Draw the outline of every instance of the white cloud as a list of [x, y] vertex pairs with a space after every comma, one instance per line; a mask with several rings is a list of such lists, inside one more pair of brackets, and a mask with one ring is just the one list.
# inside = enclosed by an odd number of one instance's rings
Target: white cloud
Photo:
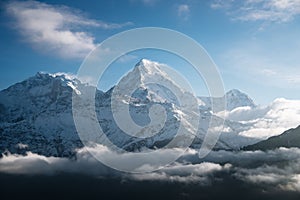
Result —
[[141, 3], [146, 6], [153, 6], [160, 0], [130, 0], [131, 3]]
[[117, 59], [117, 62], [120, 63], [125, 63], [135, 60], [139, 59], [138, 58], [137, 56], [129, 54], [124, 54], [126, 55], [123, 55]]
[[257, 166], [264, 165], [268, 163], [279, 163], [278, 161], [286, 162], [287, 161], [292, 161], [296, 160], [300, 158], [300, 149], [296, 148], [280, 148], [275, 150], [265, 151], [237, 151], [239, 152], [221, 150], [219, 151], [214, 151], [210, 152], [208, 156], [200, 160], [197, 158], [197, 154], [186, 154], [182, 159], [188, 162], [202, 162], [223, 163], [229, 163], [236, 167], [247, 168], [251, 168], [251, 166]]
[[223, 166], [223, 172], [228, 172], [233, 177], [248, 183], [254, 184], [262, 188], [270, 188], [279, 190], [300, 192], [300, 149], [296, 148], [280, 148], [278, 149], [264, 152], [262, 151], [241, 151], [237, 152], [231, 151], [213, 151], [206, 157], [200, 160], [197, 156], [196, 152], [194, 155], [190, 154], [183, 156], [183, 162], [190, 162], [197, 163], [201, 162], [216, 163], [228, 163]]
[[235, 0], [216, 0], [212, 2], [210, 6], [212, 7], [210, 8], [217, 9], [229, 9], [231, 7], [231, 3]]
[[295, 161], [291, 161], [286, 165], [282, 166], [272, 165], [263, 165], [259, 167], [251, 169], [243, 168], [236, 168], [237, 172], [233, 175], [237, 178], [246, 182], [252, 183], [252, 184], [268, 186], [286, 191], [291, 191], [300, 192], [300, 174], [299, 170], [300, 164], [299, 159]]
[[262, 69], [261, 73], [267, 76], [273, 76], [278, 74], [277, 71], [276, 71], [273, 69]]
[[189, 18], [190, 14], [190, 9], [189, 5], [185, 4], [182, 4], [178, 6], [177, 11], [178, 16], [185, 20], [187, 20]]
[[300, 175], [299, 173], [297, 174], [292, 175], [290, 180], [287, 184], [279, 186], [284, 190], [292, 191], [296, 191], [300, 192]]
[[221, 61], [222, 65], [228, 67], [225, 72], [230, 71], [230, 73], [239, 77], [243, 77], [249, 80], [265, 86], [271, 86], [272, 88], [285, 89], [299, 89], [300, 84], [299, 57], [296, 50], [300, 47], [297, 43], [296, 36], [286, 37], [285, 35], [276, 36], [272, 33], [270, 37], [259, 39], [256, 38], [249, 41], [238, 42], [237, 44], [232, 46], [230, 50], [226, 50], [221, 56]]
[[225, 112], [226, 119], [236, 121], [243, 123], [244, 127], [248, 127], [246, 130], [239, 132], [239, 134], [248, 137], [252, 137], [260, 139], [266, 139], [269, 137], [281, 134], [283, 132], [288, 129], [296, 127], [299, 125], [300, 111], [300, 100], [289, 100], [282, 98], [278, 98], [271, 103], [267, 106], [260, 106], [255, 108], [245, 107], [240, 107], [230, 111]]
[[[153, 180], [177, 182], [196, 182], [205, 185], [210, 183], [214, 173], [222, 171], [227, 171], [232, 167], [229, 164], [225, 165], [215, 164], [217, 163], [203, 162], [194, 164], [188, 163], [181, 163], [177, 162], [163, 168], [165, 166], [159, 166], [163, 169], [147, 173], [135, 173], [131, 174], [119, 172], [108, 167], [102, 164], [91, 155], [89, 151], [94, 151], [92, 152], [105, 155], [114, 161], [113, 162], [125, 165], [131, 165], [136, 158], [136, 154], [128, 152], [121, 157], [108, 149], [104, 147], [97, 147], [93, 149], [91, 148], [87, 152], [87, 149], [81, 149], [77, 151], [76, 160], [70, 160], [66, 158], [48, 157], [31, 153], [29, 151], [26, 156], [18, 155], [10, 155], [12, 154], [4, 155], [0, 160], [0, 173], [19, 174], [30, 174], [34, 175], [41, 174], [45, 174], [52, 175], [63, 172], [70, 173], [87, 174], [87, 175], [107, 177], [115, 176], [132, 179], [140, 181], [147, 180]], [[155, 158], [149, 158], [149, 160], [157, 160], [157, 164], [168, 156], [173, 153], [177, 153], [178, 150], [167, 150], [158, 152]], [[137, 166], [139, 168], [156, 169], [157, 167], [155, 162], [154, 165], [150, 164], [146, 166], [145, 165]], [[195, 150], [184, 152], [184, 155], [195, 155]]]
[[[230, 174], [234, 177], [247, 183], [250, 183], [258, 186], [262, 188], [270, 188], [279, 190], [300, 192], [300, 149], [296, 148], [280, 148], [275, 150], [263, 152], [264, 151], [242, 151], [238, 152], [226, 151], [213, 151], [205, 158], [202, 161], [218, 163], [230, 163]], [[188, 159], [194, 162], [200, 162], [193, 160], [190, 156]]]
[[6, 4], [6, 10], [15, 20], [15, 27], [24, 37], [27, 42], [40, 50], [53, 53], [65, 58], [82, 58], [93, 49], [96, 47], [95, 39], [89, 32], [81, 30], [82, 28], [91, 27], [95, 27], [103, 29], [112, 29], [119, 28], [132, 24], [128, 22], [123, 24], [104, 23], [106, 22], [86, 18], [80, 11], [64, 6], [55, 6], [35, 1], [13, 1]]
[[262, 21], [281, 22], [285, 22], [293, 20], [296, 16], [300, 15], [300, 1], [296, 0], [271, 0], [267, 1], [259, 0], [248, 0], [244, 1], [228, 0], [222, 1], [216, 0], [210, 5], [214, 9], [220, 9], [225, 10], [227, 14], [233, 17], [232, 18], [236, 20], [247, 21]]
[[214, 163], [204, 162], [203, 163], [195, 164], [189, 164], [175, 163], [172, 165], [162, 169], [163, 170], [156, 171], [149, 173], [137, 174], [133, 174], [132, 177], [133, 179], [142, 181], [147, 180], [157, 180], [162, 181], [179, 182], [183, 182], [187, 183], [194, 182], [202, 185], [206, 185], [210, 184], [212, 178], [214, 173], [222, 171], [226, 171], [230, 169], [231, 165], [230, 164], [222, 165]]
[[268, 69], [263, 69], [261, 72], [262, 74], [274, 79], [279, 80], [283, 80], [289, 84], [293, 84], [292, 85], [296, 84], [300, 84], [300, 72], [296, 71], [292, 73], [289, 70], [288, 74], [287, 72], [282, 70]]
[[[26, 174], [35, 175], [39, 174], [54, 175], [58, 173], [70, 173], [90, 175], [96, 177], [108, 178], [117, 177], [125, 180], [146, 181], [144, 180], [169, 182], [192, 183], [200, 185], [212, 185], [217, 180], [226, 184], [226, 177], [230, 176], [246, 183], [254, 184], [262, 188], [268, 187], [286, 191], [296, 191], [300, 192], [300, 149], [296, 148], [281, 148], [271, 151], [242, 151], [238, 152], [230, 151], [213, 151], [205, 158], [199, 159], [197, 151], [190, 149], [184, 152], [182, 157], [176, 162], [165, 167], [159, 170], [147, 173], [123, 173], [112, 169], [102, 164], [98, 161], [85, 149], [81, 149], [77, 151], [76, 160], [70, 160], [66, 158], [47, 157], [28, 152], [27, 156], [5, 154], [0, 160], [0, 173], [19, 174]], [[157, 160], [164, 159], [173, 150], [160, 151], [156, 158]], [[106, 148], [96, 148], [92, 150], [102, 154], [108, 154], [107, 156], [114, 155]], [[123, 161], [129, 163], [133, 161], [134, 153], [125, 153]], [[119, 162], [119, 157], [111, 157]]]

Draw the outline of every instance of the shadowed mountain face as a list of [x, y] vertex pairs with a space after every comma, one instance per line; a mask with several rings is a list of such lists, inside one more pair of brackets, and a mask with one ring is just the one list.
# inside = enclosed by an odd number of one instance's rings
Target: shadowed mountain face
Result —
[[300, 126], [296, 127], [298, 128], [290, 129], [286, 131], [280, 135], [271, 137], [268, 139], [264, 141], [259, 142], [255, 144], [245, 147], [244, 150], [263, 150], [263, 151], [267, 150], [271, 150], [282, 147], [290, 148], [292, 147], [296, 147], [300, 148]]

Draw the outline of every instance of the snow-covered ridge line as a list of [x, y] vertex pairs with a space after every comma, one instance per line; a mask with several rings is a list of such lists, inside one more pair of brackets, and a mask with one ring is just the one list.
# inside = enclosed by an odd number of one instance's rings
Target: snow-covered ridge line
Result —
[[[82, 146], [75, 127], [72, 114], [72, 97], [74, 89], [79, 97], [91, 88], [88, 84], [84, 84], [73, 75], [68, 73], [58, 73], [50, 74], [41, 72], [32, 77], [11, 86], [7, 89], [0, 91], [0, 132], [2, 138], [0, 142], [0, 153], [7, 149], [13, 153], [23, 153], [29, 150], [33, 152], [48, 156], [60, 156], [69, 157], [73, 155], [74, 150]], [[138, 65], [127, 75], [128, 85], [133, 81], [139, 81], [141, 87], [137, 89], [130, 101], [126, 102], [130, 107], [131, 116], [135, 122], [141, 126], [146, 126], [149, 122], [148, 110], [150, 106], [159, 103], [167, 110], [167, 122], [162, 132], [149, 139], [133, 139], [123, 133], [116, 124], [112, 115], [111, 106], [112, 89], [104, 93], [97, 90], [95, 105], [98, 118], [89, 120], [97, 120], [105, 132], [115, 144], [128, 150], [136, 150], [144, 146], [152, 147], [163, 146], [174, 136], [180, 122], [180, 114], [173, 95], [163, 88], [154, 85], [150, 86], [142, 84], [141, 76], [150, 76], [149, 69], [158, 74], [162, 77], [166, 77], [165, 73], [150, 66], [160, 64], [147, 60], [142, 60], [144, 67], [148, 72], [139, 70], [142, 66]], [[219, 140], [216, 146], [217, 149], [238, 149], [242, 147], [281, 133], [285, 130], [298, 126], [300, 117], [300, 101], [293, 100], [277, 99], [268, 106], [264, 107], [257, 106], [249, 96], [237, 90], [230, 90], [226, 95], [229, 110], [223, 111], [227, 117]], [[200, 117], [200, 126], [197, 133], [197, 137], [192, 145], [193, 148], [199, 148], [206, 133], [211, 116], [218, 114], [211, 111], [209, 97], [199, 97]], [[222, 97], [215, 101], [223, 101]], [[218, 130], [223, 127], [214, 127]]]

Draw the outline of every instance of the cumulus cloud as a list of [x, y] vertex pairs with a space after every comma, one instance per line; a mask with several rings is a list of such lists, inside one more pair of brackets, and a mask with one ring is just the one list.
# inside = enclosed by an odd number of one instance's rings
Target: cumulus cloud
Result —
[[221, 9], [225, 11], [230, 15], [231, 15], [233, 19], [237, 20], [246, 21], [259, 21], [282, 22], [287, 22], [292, 20], [300, 14], [300, 2], [297, 0], [272, 0], [268, 1], [260, 0], [249, 0], [245, 1], [227, 0], [224, 1], [216, 0], [210, 5], [214, 9]]
[[188, 164], [176, 163], [160, 170], [149, 173], [137, 174], [133, 174], [131, 178], [142, 181], [147, 180], [157, 180], [161, 181], [180, 182], [188, 183], [195, 182], [200, 184], [201, 185], [209, 185], [213, 177], [214, 173], [222, 171], [226, 171], [230, 169], [231, 165], [229, 164], [222, 165], [214, 163], [206, 162], [202, 162], [204, 163], [194, 164]]
[[132, 24], [129, 22], [121, 24], [107, 23], [102, 21], [90, 19], [84, 16], [80, 11], [64, 6], [53, 6], [48, 4], [35, 1], [11, 1], [4, 6], [8, 14], [14, 18], [15, 22], [14, 26], [24, 37], [26, 41], [40, 50], [57, 54], [64, 58], [82, 58], [93, 49], [96, 47], [95, 39], [90, 32], [82, 30], [84, 28], [95, 27], [103, 29], [114, 29], [123, 27]]
[[300, 123], [299, 119], [300, 117], [300, 100], [289, 100], [282, 98], [277, 98], [272, 103], [267, 106], [262, 106], [254, 108], [246, 107], [239, 107], [231, 111], [225, 111], [221, 114], [225, 115], [226, 119], [236, 121], [242, 123], [244, 127], [248, 127], [239, 133], [240, 135], [252, 138], [265, 139], [269, 138], [269, 137], [278, 135], [282, 133], [286, 130], [297, 127]]
[[276, 165], [265, 165], [255, 168], [251, 169], [243, 168], [239, 168], [235, 169], [238, 171], [233, 175], [236, 177], [246, 182], [251, 183], [257, 185], [264, 185], [264, 184], [275, 187], [282, 190], [293, 191], [295, 191], [300, 192], [300, 173], [299, 169], [300, 165], [300, 161], [299, 158], [295, 161], [290, 161], [287, 165], [286, 163], [283, 167]]
[[[78, 149], [76, 155], [76, 159], [72, 160], [65, 158], [47, 157], [29, 152], [28, 151], [26, 156], [7, 153], [9, 154], [3, 156], [0, 160], [0, 172], [28, 174], [36, 174], [42, 173], [51, 174], [57, 171], [72, 172], [81, 172], [82, 169], [87, 169], [84, 173], [99, 175], [103, 175], [103, 171], [112, 173], [117, 171], [106, 166], [96, 159], [100, 159], [107, 164], [111, 164], [112, 167], [120, 166], [119, 169], [125, 169], [129, 168], [136, 172], [141, 171], [152, 171], [162, 167], [161, 163], [169, 157], [178, 154], [178, 152], [183, 153], [185, 149], [168, 149], [159, 151], [154, 155], [145, 157], [132, 152], [129, 152], [121, 154], [111, 150], [105, 146], [99, 145], [94, 147], [87, 147], [82, 149]], [[142, 160], [139, 162], [136, 160]]]
[[185, 20], [187, 20], [189, 18], [190, 14], [190, 6], [186, 4], [182, 4], [178, 6], [177, 11], [178, 16]]
[[[231, 176], [248, 183], [264, 188], [268, 187], [275, 188], [286, 191], [295, 191], [300, 192], [300, 149], [296, 148], [280, 148], [275, 150], [263, 152], [264, 151], [241, 151], [237, 152], [225, 151], [214, 151], [210, 153], [207, 157], [201, 160], [202, 162], [219, 163], [230, 163], [230, 172]], [[201, 162], [194, 157], [189, 154], [188, 160], [195, 162]]]
[[263, 152], [264, 151], [244, 151], [236, 152], [222, 151], [212, 152], [208, 157], [204, 159], [207, 162], [225, 163], [229, 163], [232, 165], [231, 169], [231, 175], [247, 183], [249, 183], [263, 187], [274, 187], [281, 190], [294, 191], [300, 192], [300, 149], [296, 148], [280, 148], [275, 150]]
[[230, 163], [235, 166], [246, 167], [251, 167], [251, 165], [255, 166], [264, 165], [268, 163], [276, 163], [279, 161], [285, 162], [286, 161], [290, 161], [297, 160], [300, 156], [300, 150], [297, 148], [289, 148], [291, 149], [283, 148], [279, 148], [279, 149], [267, 151], [266, 152], [262, 151], [226, 151], [222, 150], [218, 151], [212, 151], [208, 156], [204, 158], [199, 160], [194, 154], [186, 155], [187, 159], [185, 157], [185, 156], [181, 159], [185, 160], [185, 159], [194, 162], [198, 162], [202, 161], [203, 162], [226, 163]]
[[[138, 181], [148, 180], [157, 181], [183, 182], [185, 183], [196, 182], [202, 185], [206, 185], [210, 183], [214, 173], [222, 171], [228, 171], [232, 165], [221, 165], [216, 163], [202, 162], [194, 164], [190, 163], [182, 163], [176, 162], [164, 168], [164, 166], [160, 166], [161, 169], [156, 171], [145, 173], [132, 173], [134, 174], [123, 173], [106, 166], [93, 157], [90, 153], [92, 151], [98, 151], [99, 154], [105, 154], [117, 163], [124, 165], [130, 165], [135, 159], [136, 155], [133, 153], [126, 153], [122, 155], [123, 159], [118, 156], [106, 148], [97, 148], [93, 149], [79, 149], [76, 156], [76, 160], [71, 160], [66, 158], [48, 157], [28, 152], [26, 156], [10, 154], [4, 155], [0, 160], [0, 173], [19, 174], [25, 174], [38, 175], [43, 174], [50, 175], [54, 175], [58, 173], [71, 173], [84, 174], [99, 177], [99, 176], [108, 178], [113, 176], [125, 179], [130, 179]], [[178, 150], [174, 150], [160, 151], [156, 156], [155, 160], [160, 161], [164, 160], [166, 156], [170, 155], [170, 153], [177, 153]], [[158, 165], [149, 163], [146, 169], [156, 169]], [[195, 154], [195, 150], [190, 150], [185, 153], [185, 155]], [[136, 167], [144, 168], [146, 165], [141, 165]]]
[[288, 181], [288, 183], [281, 185], [280, 186], [283, 190], [296, 191], [300, 192], [300, 174], [298, 173], [299, 174], [291, 175], [290, 181]]
[[[71, 160], [66, 158], [46, 157], [28, 152], [26, 156], [8, 154], [3, 156], [0, 160], [0, 172], [14, 174], [28, 174], [35, 175], [39, 174], [54, 175], [58, 173], [70, 173], [90, 175], [90, 176], [106, 178], [117, 177], [125, 180], [146, 181], [156, 181], [186, 183], [194, 183], [207, 186], [213, 184], [215, 180], [226, 183], [226, 177], [230, 176], [243, 182], [248, 184], [252, 184], [262, 188], [270, 187], [285, 191], [300, 191], [300, 149], [296, 148], [280, 148], [275, 150], [266, 152], [258, 151], [241, 151], [237, 152], [229, 151], [213, 151], [207, 157], [199, 159], [197, 150], [190, 149], [185, 152], [182, 157], [175, 162], [158, 170], [146, 173], [123, 173], [110, 168], [102, 164], [91, 155], [87, 149], [80, 149], [77, 153], [77, 159]], [[167, 151], [161, 151], [157, 156], [156, 160], [164, 159], [172, 150]], [[133, 161], [134, 153], [124, 153], [124, 159], [129, 163]], [[114, 155], [105, 148], [96, 148], [92, 151], [100, 151], [97, 153], [104, 153], [109, 155]], [[119, 162], [119, 157], [111, 157]]]
[[106, 175], [112, 175], [118, 173], [100, 163], [89, 154], [87, 153], [77, 153], [78, 159], [76, 160], [72, 160], [65, 158], [51, 157], [47, 157], [29, 152], [28, 151], [26, 156], [18, 155], [11, 154], [5, 155], [0, 159], [0, 172], [4, 173], [15, 174], [24, 174], [39, 175], [37, 174], [53, 175], [59, 172], [65, 172], [85, 174], [97, 176]]

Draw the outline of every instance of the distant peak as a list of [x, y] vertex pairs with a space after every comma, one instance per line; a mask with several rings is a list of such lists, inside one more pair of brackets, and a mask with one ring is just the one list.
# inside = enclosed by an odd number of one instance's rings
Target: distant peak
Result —
[[237, 107], [245, 106], [256, 107], [256, 106], [253, 100], [245, 93], [244, 93], [237, 89], [233, 89], [229, 91], [225, 94], [225, 96], [228, 102], [227, 108], [230, 110], [231, 110]]
[[240, 91], [241, 90], [235, 89], [231, 89], [233, 90], [228, 90], [230, 91], [226, 92], [226, 96], [249, 96], [245, 93]]

